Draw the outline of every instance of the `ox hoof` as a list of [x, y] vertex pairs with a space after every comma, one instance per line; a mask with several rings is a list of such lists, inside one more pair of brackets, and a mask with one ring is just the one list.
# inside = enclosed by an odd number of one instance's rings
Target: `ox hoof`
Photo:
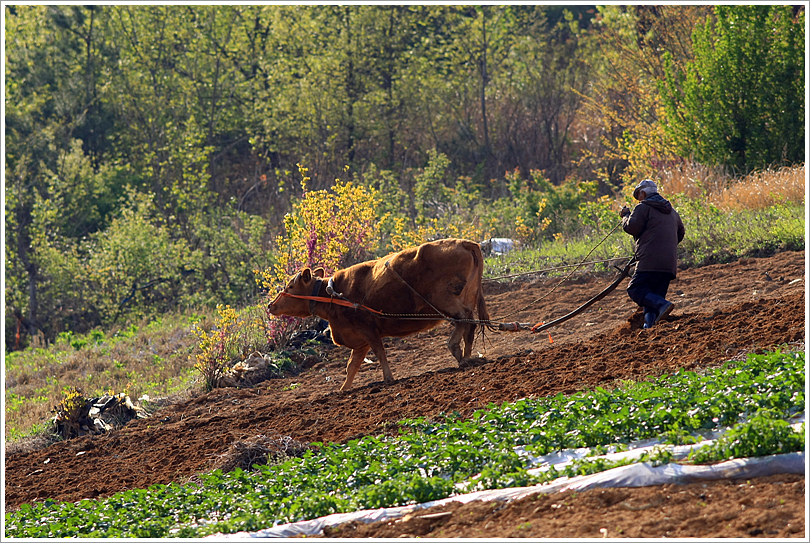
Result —
[[480, 356], [475, 356], [471, 357], [467, 357], [463, 358], [459, 365], [461, 367], [474, 367], [479, 366], [487, 362], [487, 358]]
[[464, 357], [458, 361], [458, 366], [461, 368], [474, 367], [477, 359], [476, 358], [468, 357]]

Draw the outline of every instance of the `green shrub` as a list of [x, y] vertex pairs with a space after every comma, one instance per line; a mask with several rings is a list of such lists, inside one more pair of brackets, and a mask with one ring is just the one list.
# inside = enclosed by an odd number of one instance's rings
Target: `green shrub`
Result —
[[800, 163], [805, 160], [804, 107], [806, 96], [804, 81], [804, 10], [794, 19], [790, 6], [717, 6], [712, 15], [696, 26], [692, 34], [694, 59], [681, 68], [673, 62], [671, 53], [665, 52], [665, 76], [660, 86], [666, 120], [661, 123], [676, 145], [679, 156], [692, 157], [707, 165], [721, 164], [744, 172], [783, 163]]

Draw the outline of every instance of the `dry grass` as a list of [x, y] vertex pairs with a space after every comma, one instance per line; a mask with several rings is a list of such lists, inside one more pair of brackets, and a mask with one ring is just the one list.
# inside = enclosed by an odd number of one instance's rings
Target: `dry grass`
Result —
[[172, 315], [153, 323], [144, 322], [135, 327], [110, 332], [84, 344], [74, 338], [64, 338], [51, 345], [8, 354], [5, 361], [4, 373], [6, 394], [5, 409], [5, 438], [7, 442], [17, 440], [31, 433], [38, 434], [47, 432], [46, 423], [53, 416], [52, 409], [63, 399], [64, 391], [69, 387], [76, 387], [87, 397], [99, 396], [109, 392], [124, 392], [134, 399], [146, 394], [155, 398], [177, 395], [195, 386], [196, 373], [190, 358], [197, 344], [197, 338], [190, 331], [190, 315]]
[[662, 194], [680, 194], [712, 204], [724, 211], [755, 210], [764, 209], [780, 203], [804, 203], [806, 188], [806, 171], [804, 165], [754, 172], [742, 178], [732, 178], [723, 168], [703, 166], [699, 164], [689, 163], [676, 168], [660, 172], [658, 181]]
[[6, 444], [4, 451], [6, 456], [18, 454], [25, 454], [43, 449], [59, 441], [60, 437], [54, 433], [41, 432], [37, 434], [31, 435]]
[[803, 203], [805, 199], [806, 182], [804, 166], [797, 168], [783, 168], [779, 170], [767, 170], [763, 172], [755, 172], [734, 183], [726, 189], [713, 201], [720, 209], [727, 210], [752, 209], [761, 209], [782, 203]]
[[226, 473], [238, 468], [249, 472], [254, 464], [264, 465], [281, 462], [288, 458], [301, 455], [308, 448], [306, 444], [299, 442], [288, 436], [269, 437], [264, 435], [259, 435], [234, 442], [225, 454], [218, 456], [213, 469], [220, 469]]

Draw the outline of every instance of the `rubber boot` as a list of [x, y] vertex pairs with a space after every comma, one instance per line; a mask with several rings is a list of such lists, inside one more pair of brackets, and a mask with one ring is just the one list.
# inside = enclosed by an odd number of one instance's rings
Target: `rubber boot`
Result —
[[[643, 300], [645, 307], [652, 308], [655, 313], [653, 324], [657, 323], [660, 319], [668, 315], [674, 307], [674, 304], [668, 301], [663, 297], [653, 293], [647, 293]], [[646, 320], [646, 314], [645, 316], [645, 322]]]
[[644, 323], [643, 328], [646, 329], [652, 328], [655, 323], [657, 313], [650, 311], [646, 311], [644, 314]]

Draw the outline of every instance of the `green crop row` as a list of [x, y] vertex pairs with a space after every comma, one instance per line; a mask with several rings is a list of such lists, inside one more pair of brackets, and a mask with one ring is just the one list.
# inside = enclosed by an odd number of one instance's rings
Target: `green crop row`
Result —
[[[742, 455], [762, 455], [804, 450], [804, 436], [796, 433], [782, 420], [804, 410], [804, 353], [775, 353], [749, 356], [745, 362], [730, 362], [703, 375], [681, 370], [648, 382], [626, 383], [612, 391], [601, 389], [540, 399], [526, 399], [478, 411], [468, 420], [449, 413], [432, 420], [421, 418], [402, 421], [397, 437], [369, 436], [343, 444], [316, 444], [303, 455], [271, 466], [254, 466], [254, 471], [213, 472], [201, 475], [198, 483], [161, 485], [123, 492], [103, 500], [26, 505], [6, 516], [6, 537], [197, 537], [209, 534], [261, 529], [269, 526], [341, 512], [425, 502], [459, 493], [457, 483], [468, 483], [466, 491], [535, 484], [561, 476], [593, 473], [632, 461], [611, 462], [604, 459], [584, 458], [565, 468], [530, 476], [528, 459], [514, 450], [521, 445], [534, 456], [574, 447], [604, 447], [654, 436], [671, 443], [685, 443], [693, 432], [730, 427], [727, 437], [695, 454], [693, 461], [717, 461]], [[665, 451], [657, 451], [634, 461], [669, 462]]]

